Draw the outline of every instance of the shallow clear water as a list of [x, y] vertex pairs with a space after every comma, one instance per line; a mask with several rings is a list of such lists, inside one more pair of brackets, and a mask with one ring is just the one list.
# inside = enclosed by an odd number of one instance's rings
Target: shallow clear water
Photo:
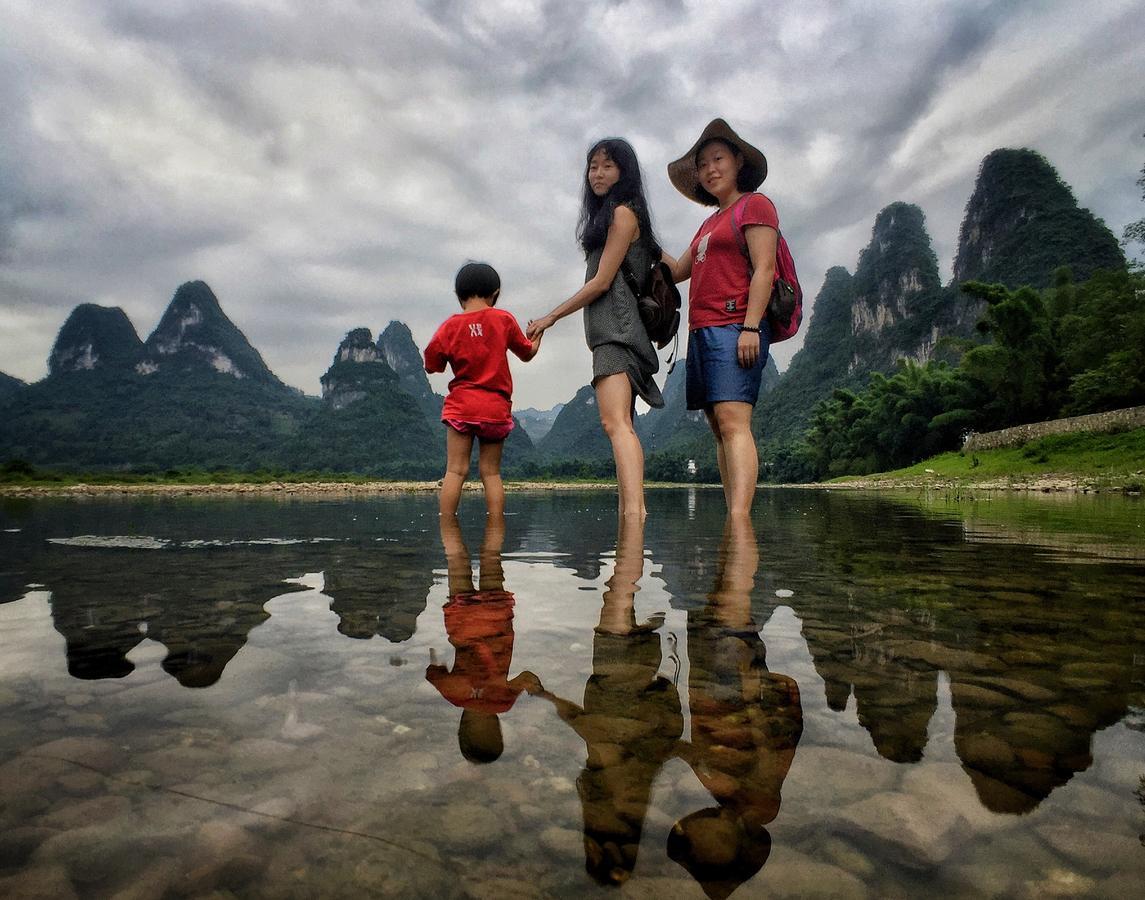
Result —
[[1145, 504], [1128, 498], [1012, 498], [966, 502], [779, 490], [760, 493], [751, 529], [726, 527], [718, 491], [651, 491], [646, 527], [618, 530], [610, 493], [511, 494], [504, 530], [486, 527], [479, 497], [466, 497], [460, 531], [440, 530], [432, 496], [331, 499], [226, 498], [0, 502], [0, 895], [103, 896], [574, 896], [615, 893], [662, 897], [837, 896], [1138, 896], [1145, 865]]

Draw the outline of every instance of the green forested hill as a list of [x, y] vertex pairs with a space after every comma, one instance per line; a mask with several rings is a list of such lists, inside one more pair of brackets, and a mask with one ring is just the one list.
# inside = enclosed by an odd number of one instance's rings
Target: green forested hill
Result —
[[[400, 388], [398, 375], [381, 359], [365, 330], [371, 364], [354, 361], [356, 331], [347, 336], [322, 382], [332, 390], [329, 402], [305, 396], [283, 384], [265, 365], [260, 355], [226, 316], [213, 292], [203, 282], [191, 282], [179, 288], [152, 335], [143, 344], [122, 311], [83, 304], [67, 319], [53, 347], [48, 378], [11, 391], [0, 402], [0, 458], [62, 469], [152, 472], [178, 468], [352, 472], [387, 477], [437, 477], [443, 464], [439, 426], [429, 421], [416, 399]], [[347, 399], [353, 393], [352, 401], [340, 407], [333, 398]]]
[[427, 417], [434, 422], [439, 421], [444, 398], [433, 391], [424, 369], [422, 353], [417, 346], [407, 325], [398, 321], [391, 321], [378, 339], [377, 346], [382, 359], [398, 374], [401, 388], [416, 399]]
[[959, 236], [959, 248], [954, 263], [954, 282], [959, 283], [971, 280], [1003, 284], [1012, 288], [1027, 285], [1037, 288], [1050, 286], [1053, 270], [1067, 265], [1078, 280], [1086, 280], [1097, 271], [1123, 268], [1126, 260], [1115, 236], [1091, 211], [1079, 207], [1072, 191], [1044, 156], [1030, 149], [998, 149], [989, 154], [982, 163], [974, 191], [968, 203]]
[[943, 293], [936, 259], [922, 209], [912, 204], [897, 202], [883, 209], [876, 218], [870, 242], [860, 255], [852, 284], [853, 295], [850, 373], [862, 375], [870, 371], [883, 371], [893, 368], [898, 359], [928, 357], [933, 349], [935, 323], [942, 306], [951, 298]]
[[565, 404], [549, 431], [536, 445], [540, 460], [549, 461], [561, 459], [576, 460], [611, 460], [611, 444], [601, 428], [594, 389], [589, 385], [585, 385], [578, 390], [574, 397]]
[[97, 369], [90, 371], [64, 372], [28, 386], [0, 410], [0, 457], [71, 470], [97, 469], [153, 471], [179, 467], [263, 468], [282, 458], [283, 443], [297, 433], [298, 425], [318, 403], [257, 382], [206, 371], [192, 375], [162, 372], [144, 376], [133, 371]]
[[429, 479], [440, 477], [444, 464], [444, 435], [430, 425], [416, 399], [402, 391], [373, 391], [343, 409], [334, 409], [330, 404], [316, 404], [307, 417], [299, 422], [296, 432], [282, 447], [282, 467], [292, 471], [307, 470], [356, 473], [386, 478]]
[[26, 383], [19, 379], [1, 372], [0, 373], [0, 406], [17, 394], [22, 389], [26, 387]]
[[284, 389], [284, 385], [269, 369], [258, 352], [223, 312], [217, 298], [207, 284], [201, 281], [186, 282], [178, 288], [156, 328], [145, 342], [140, 372], [172, 371], [194, 373], [206, 368], [241, 379], [249, 379]]
[[753, 425], [764, 442], [783, 443], [794, 439], [805, 429], [815, 404], [833, 388], [857, 382], [858, 378], [849, 372], [852, 333], [851, 312], [854, 301], [853, 277], [840, 265], [829, 270], [813, 306], [813, 312], [803, 347], [797, 352], [775, 389], [762, 398], [755, 410]]
[[966, 433], [991, 431], [1022, 424], [1145, 404], [1145, 276], [1125, 270], [1099, 272], [1085, 282], [1075, 283], [1066, 268], [1058, 271], [1053, 288], [1042, 291], [970, 282], [963, 289], [986, 304], [980, 327], [989, 339], [967, 350], [956, 367], [930, 361], [924, 366], [909, 362], [889, 377], [875, 372], [861, 391], [839, 390], [816, 408], [806, 438], [805, 468], [812, 478], [883, 471], [905, 467], [941, 452], [959, 449]]
[[702, 412], [686, 410], [686, 361], [681, 358], [667, 378], [662, 392], [665, 402], [664, 408], [650, 410], [637, 418], [636, 427], [646, 453], [677, 449], [707, 435], [709, 431]]
[[[953, 282], [943, 288], [920, 208], [897, 202], [881, 211], [852, 278], [841, 268], [830, 269], [813, 307], [804, 342], [776, 389], [758, 405], [753, 423], [761, 437], [765, 461], [790, 458], [812, 420], [818, 404], [840, 390], [855, 392], [865, 390], [872, 372], [892, 376], [903, 361], [922, 367], [942, 360], [956, 366], [962, 350], [985, 339], [975, 328], [988, 307], [979, 294], [965, 294], [958, 286], [967, 279], [1043, 287], [1051, 283], [1055, 269], [1067, 265], [1080, 282], [1101, 269], [1124, 270], [1125, 259], [1111, 232], [1086, 210], [1079, 208], [1069, 188], [1044, 158], [1031, 150], [996, 150], [984, 159], [961, 228]], [[952, 434], [958, 428], [953, 418], [940, 426]], [[788, 472], [779, 477], [808, 477]]]
[[317, 403], [284, 386], [267, 368], [239, 330], [226, 317], [209, 287], [200, 281], [180, 285], [152, 336], [143, 344], [123, 310], [88, 304], [78, 305], [61, 328], [49, 357], [49, 376], [16, 392], [0, 409], [0, 457], [60, 468], [150, 471], [176, 467], [255, 468], [280, 464], [285, 444]]
[[898, 202], [882, 210], [876, 218], [869, 244], [862, 250], [854, 277], [841, 267], [830, 269], [815, 302], [805, 341], [774, 391], [758, 404], [753, 422], [759, 436], [769, 445], [780, 445], [797, 437], [806, 427], [816, 404], [837, 388], [865, 384], [870, 371], [893, 371], [898, 358], [925, 358], [932, 354], [937, 340], [936, 327], [943, 305], [958, 301], [956, 292], [943, 290], [923, 213], [917, 206]]
[[0, 457], [68, 470], [103, 470], [155, 472], [181, 468], [350, 472], [393, 478], [430, 478], [439, 476], [443, 459], [440, 436], [433, 431], [413, 397], [397, 391], [376, 391], [343, 409], [262, 383], [213, 372], [140, 374], [96, 371], [62, 374], [29, 386], [2, 410]]
[[[213, 292], [202, 281], [181, 285], [149, 340], [142, 343], [123, 311], [84, 304], [75, 309], [56, 338], [46, 378], [30, 386], [11, 378], [0, 382], [0, 461], [21, 460], [34, 466], [76, 471], [162, 472], [173, 469], [355, 473], [374, 477], [432, 479], [440, 476], [444, 465], [444, 432], [440, 420], [441, 399], [430, 390], [423, 371], [414, 369], [421, 356], [406, 326], [393, 321], [376, 344], [368, 328], [352, 329], [337, 348], [331, 365], [322, 378], [323, 399], [305, 396], [281, 383], [225, 314]], [[520, 427], [506, 441], [505, 462], [511, 466], [532, 458], [533, 445]], [[386, 359], [400, 360], [405, 376], [398, 374]]]
[[98, 368], [131, 369], [141, 358], [145, 347], [123, 309], [102, 307], [95, 304], [81, 304], [75, 308], [60, 330], [48, 361], [50, 374]]

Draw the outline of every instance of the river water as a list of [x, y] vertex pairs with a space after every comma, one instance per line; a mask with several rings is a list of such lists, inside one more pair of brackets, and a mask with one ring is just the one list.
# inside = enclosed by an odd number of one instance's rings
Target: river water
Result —
[[728, 526], [718, 490], [650, 491], [646, 526], [617, 527], [614, 494], [578, 492], [511, 494], [503, 526], [486, 524], [479, 498], [466, 496], [459, 527], [440, 527], [431, 495], [325, 499], [237, 497], [0, 501], [0, 896], [477, 897], [652, 897], [1139, 896], [1145, 865], [1145, 503], [1122, 497], [982, 498], [972, 501], [781, 490], [760, 492], [751, 526]]

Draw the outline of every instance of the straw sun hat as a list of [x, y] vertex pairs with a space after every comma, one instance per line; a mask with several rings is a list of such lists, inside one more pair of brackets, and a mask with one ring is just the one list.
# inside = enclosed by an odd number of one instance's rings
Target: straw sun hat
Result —
[[705, 205], [717, 205], [716, 199], [700, 185], [696, 170], [696, 156], [702, 146], [713, 139], [723, 140], [742, 153], [745, 162], [738, 179], [738, 188], [746, 192], [756, 190], [767, 176], [767, 159], [761, 151], [743, 139], [721, 118], [715, 118], [707, 125], [695, 143], [678, 159], [668, 165], [668, 173], [671, 182], [680, 192], [690, 199]]

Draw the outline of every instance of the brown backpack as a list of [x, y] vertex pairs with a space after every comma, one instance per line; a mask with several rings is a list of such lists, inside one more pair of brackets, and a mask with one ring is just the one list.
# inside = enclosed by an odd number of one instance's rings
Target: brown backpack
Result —
[[661, 261], [658, 249], [653, 260], [640, 281], [625, 258], [621, 266], [622, 274], [636, 298], [640, 316], [650, 339], [659, 349], [663, 349], [676, 336], [680, 323], [681, 296], [672, 278], [671, 268]]

